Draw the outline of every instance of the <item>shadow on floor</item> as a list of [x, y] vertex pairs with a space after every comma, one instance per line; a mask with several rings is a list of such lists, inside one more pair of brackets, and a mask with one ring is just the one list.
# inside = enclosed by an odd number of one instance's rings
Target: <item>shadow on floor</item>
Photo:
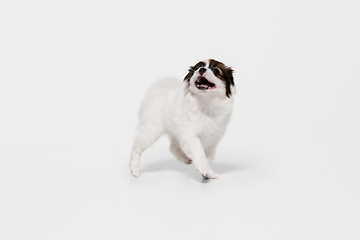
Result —
[[[194, 168], [193, 164], [187, 165], [179, 162], [175, 159], [166, 159], [164, 160], [160, 160], [154, 163], [144, 164], [141, 168], [141, 173], [143, 174], [156, 172], [167, 171], [171, 171], [180, 172], [185, 174], [194, 179], [203, 183], [208, 182], [210, 180], [203, 179], [198, 172]], [[220, 175], [229, 173], [242, 171], [249, 168], [250, 166], [246, 164], [240, 163], [237, 164], [229, 163], [214, 162], [212, 168], [216, 172]]]

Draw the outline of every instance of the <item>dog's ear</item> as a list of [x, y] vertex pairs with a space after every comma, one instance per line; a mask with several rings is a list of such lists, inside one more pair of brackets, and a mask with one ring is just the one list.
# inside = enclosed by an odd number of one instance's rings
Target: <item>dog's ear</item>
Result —
[[189, 82], [191, 77], [193, 76], [194, 72], [194, 68], [192, 65], [189, 69], [189, 71], [187, 75], [185, 76], [184, 81], [188, 81]]
[[230, 96], [235, 94], [236, 92], [235, 84], [233, 75], [234, 71], [231, 67], [226, 67], [225, 71], [226, 87], [226, 95], [229, 99], [230, 97]]
[[234, 70], [230, 67], [227, 67], [226, 70], [226, 77], [228, 78], [231, 85], [235, 85], [233, 75]]
[[183, 81], [184, 85], [184, 92], [187, 93], [189, 92], [190, 84], [190, 80], [193, 75], [195, 71], [194, 70], [194, 66], [191, 66], [188, 71], [188, 74], [184, 77]]
[[194, 73], [198, 68], [203, 67], [206, 65], [204, 62], [201, 61], [199, 62], [195, 65], [190, 67], [189, 70], [188, 74], [185, 76], [184, 81], [189, 81], [191, 77], [192, 77]]
[[195, 71], [194, 70], [194, 66], [191, 66], [188, 71], [188, 74], [184, 77], [183, 81], [184, 85], [184, 92], [187, 93], [189, 92], [190, 86], [190, 80], [193, 75]]

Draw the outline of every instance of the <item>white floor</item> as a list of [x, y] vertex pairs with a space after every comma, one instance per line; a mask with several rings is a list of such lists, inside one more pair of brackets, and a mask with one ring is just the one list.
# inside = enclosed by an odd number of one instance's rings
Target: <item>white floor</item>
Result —
[[[113, 143], [119, 143], [117, 134], [121, 135], [119, 131], [92, 131], [97, 138], [98, 145], [79, 144], [79, 146], [53, 148], [19, 147], [1, 149], [7, 160], [1, 162], [1, 214], [0, 218], [1, 230], [1, 239], [138, 239], [153, 237], [159, 239], [182, 239], [186, 238], [227, 239], [359, 239], [360, 196], [358, 166], [355, 162], [359, 159], [358, 142], [352, 146], [328, 138], [329, 136], [313, 135], [311, 139], [301, 138], [297, 141], [280, 137], [276, 139], [246, 143], [246, 139], [239, 137], [237, 141], [231, 141], [232, 133], [228, 132], [219, 148], [214, 168], [221, 176], [216, 180], [203, 180], [191, 165], [184, 165], [176, 161], [167, 150], [167, 139], [163, 138], [143, 154], [141, 170], [143, 174], [138, 178], [133, 178], [128, 172], [128, 161], [130, 142], [122, 142], [123, 146], [107, 146], [100, 141], [110, 143], [113, 136]], [[74, 133], [85, 134], [87, 130], [73, 129]]]
[[[98, 240], [164, 239], [325, 240], [360, 240], [360, 70], [360, 20], [358, 0], [332, 1], [319, 0], [305, 1], [147, 1], [120, 1], [116, 0], [96, 1], [75, 0], [67, 1], [1, 1], [0, 10], [0, 240]], [[221, 177], [215, 180], [203, 180], [193, 167], [180, 164], [169, 154], [167, 139], [163, 138], [143, 154], [140, 177], [136, 179], [129, 174], [128, 165], [139, 103], [149, 85], [157, 79], [170, 76], [183, 79], [189, 67], [206, 58], [213, 58], [233, 67], [237, 90], [233, 117], [218, 148], [213, 168]]]

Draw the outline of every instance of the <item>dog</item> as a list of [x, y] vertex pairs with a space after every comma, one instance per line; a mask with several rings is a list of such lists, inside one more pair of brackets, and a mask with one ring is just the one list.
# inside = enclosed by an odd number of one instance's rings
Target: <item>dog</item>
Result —
[[233, 75], [233, 69], [214, 59], [209, 59], [199, 62], [190, 68], [187, 74], [182, 82], [176, 79], [165, 79], [157, 81], [148, 91], [140, 106], [139, 115], [139, 121], [131, 154], [130, 164], [130, 171], [135, 177], [139, 177], [140, 161], [141, 154], [163, 135], [168, 135], [170, 142], [170, 152], [174, 155], [177, 160], [186, 164], [193, 163], [197, 171], [206, 179], [217, 179], [219, 175], [210, 168], [215, 156], [215, 151], [219, 141], [224, 134], [232, 113], [234, 99], [233, 97], [236, 90]]

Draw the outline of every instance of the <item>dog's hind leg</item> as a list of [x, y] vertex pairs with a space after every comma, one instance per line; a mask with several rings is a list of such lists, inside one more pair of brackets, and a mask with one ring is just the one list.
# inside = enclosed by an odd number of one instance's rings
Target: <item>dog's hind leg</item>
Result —
[[159, 124], [148, 123], [143, 125], [139, 124], [135, 138], [135, 139], [132, 150], [130, 162], [129, 166], [130, 168], [131, 173], [137, 178], [140, 174], [139, 169], [140, 171], [140, 161], [141, 155], [145, 150], [153, 145], [160, 137], [163, 133], [163, 129], [158, 126], [162, 126]]

